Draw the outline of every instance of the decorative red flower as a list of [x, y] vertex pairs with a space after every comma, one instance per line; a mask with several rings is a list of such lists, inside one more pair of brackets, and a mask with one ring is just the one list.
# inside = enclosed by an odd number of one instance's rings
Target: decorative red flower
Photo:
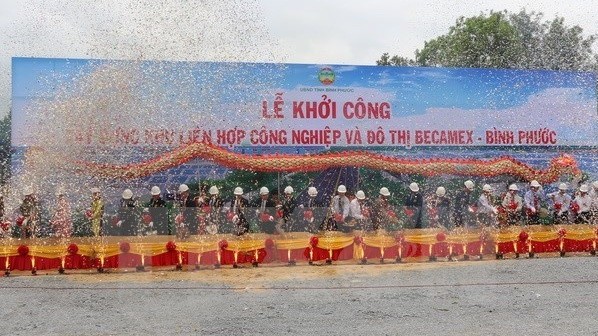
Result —
[[201, 209], [203, 213], [207, 214], [211, 212], [211, 208], [210, 205], [206, 205], [202, 206], [202, 209]]
[[412, 217], [414, 214], [414, 210], [410, 208], [406, 207], [404, 209], [405, 214], [409, 217]]
[[85, 213], [85, 216], [89, 219], [93, 218], [92, 217], [92, 213], [93, 214], [91, 210], [92, 209], [87, 209]]
[[176, 250], [177, 246], [176, 245], [173, 241], [168, 241], [166, 244], [166, 249], [171, 252]]
[[267, 238], [265, 241], [265, 248], [269, 250], [273, 249], [275, 247], [275, 243], [274, 242], [271, 238]]
[[268, 222], [270, 221], [270, 217], [271, 217], [268, 213], [264, 212], [265, 213], [261, 213], [260, 218], [262, 222]]
[[520, 242], [526, 242], [528, 240], [529, 236], [527, 232], [522, 230], [519, 235], [518, 237]]
[[437, 232], [436, 239], [438, 242], [442, 242], [446, 240], [446, 234], [443, 232], [439, 232], [438, 234]]
[[142, 215], [142, 219], [143, 223], [147, 225], [148, 224], [152, 222], [153, 221], [152, 217], [149, 213], [145, 213]]
[[119, 247], [120, 251], [123, 253], [128, 253], [130, 250], [130, 246], [129, 242], [123, 241], [124, 242], [120, 242]]
[[277, 217], [279, 218], [283, 218], [284, 214], [283, 210], [282, 209], [278, 209], [276, 212]]
[[513, 202], [512, 201], [509, 205], [509, 208], [512, 210], [516, 210], [517, 208], [517, 203]]
[[227, 249], [229, 245], [228, 244], [227, 240], [223, 240], [225, 239], [219, 241], [218, 245], [221, 250], [223, 250]]
[[27, 256], [29, 254], [29, 250], [28, 246], [24, 245], [20, 245], [17, 250], [17, 253], [21, 256]]
[[16, 223], [17, 226], [21, 227], [25, 219], [25, 217], [21, 215], [19, 215], [16, 219], [15, 223]]
[[571, 202], [570, 208], [573, 213], [577, 214], [579, 212], [580, 208], [579, 204], [578, 203], [574, 201], [575, 202]]
[[554, 209], [558, 211], [561, 210], [562, 206], [562, 203], [555, 203], [554, 205]]
[[315, 247], [317, 246], [319, 242], [319, 238], [316, 236], [312, 236], [309, 243], [311, 247]]
[[309, 220], [313, 218], [313, 211], [311, 210], [305, 210], [303, 215], [305, 220]]
[[226, 216], [226, 217], [228, 221], [232, 221], [234, 216], [235, 216], [235, 213], [233, 212], [228, 212]]
[[71, 243], [67, 248], [67, 252], [72, 255], [77, 254], [78, 250], [78, 248], [77, 244], [73, 243]]
[[565, 228], [562, 228], [558, 230], [558, 235], [560, 238], [564, 238], [566, 236], [567, 232]]
[[335, 213], [333, 216], [334, 221], [338, 222], [342, 222], [343, 218], [343, 217], [342, 213]]
[[387, 216], [391, 218], [397, 218], [397, 217], [396, 213], [392, 210], [388, 210], [387, 212]]
[[11, 222], [9, 221], [5, 221], [0, 224], [1, 228], [3, 231], [7, 231], [9, 230], [11, 226]]
[[363, 238], [360, 236], [355, 236], [354, 239], [354, 243], [357, 245], [361, 245], [363, 242]]

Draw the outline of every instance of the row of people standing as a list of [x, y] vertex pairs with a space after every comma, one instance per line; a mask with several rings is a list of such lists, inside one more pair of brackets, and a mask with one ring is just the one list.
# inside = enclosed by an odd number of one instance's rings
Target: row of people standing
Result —
[[[315, 187], [309, 187], [306, 200], [302, 203], [297, 202], [292, 186], [285, 187], [283, 196], [274, 201], [267, 187], [260, 188], [258, 197], [251, 201], [245, 198], [242, 187], [235, 187], [232, 199], [224, 200], [216, 186], [212, 186], [205, 192], [193, 196], [186, 184], [180, 184], [175, 202], [165, 202], [157, 185], [150, 189], [151, 199], [143, 204], [135, 197], [130, 189], [124, 190], [116, 215], [106, 219], [104, 202], [99, 188], [91, 188], [92, 200], [86, 214], [92, 235], [147, 235], [151, 234], [187, 236], [193, 234], [233, 233], [241, 235], [250, 231], [273, 233], [300, 231], [337, 230], [347, 232], [355, 229], [364, 230], [375, 230], [401, 227], [408, 228], [423, 228], [425, 215], [431, 227], [464, 227], [513, 225], [521, 223], [538, 224], [542, 213], [552, 212], [554, 223], [590, 223], [598, 217], [598, 182], [594, 182], [591, 188], [587, 185], [581, 185], [574, 196], [569, 195], [567, 184], [561, 183], [558, 191], [545, 195], [538, 181], [531, 181], [529, 189], [521, 198], [517, 184], [511, 184], [505, 194], [499, 195], [489, 184], [483, 185], [481, 195], [476, 195], [474, 182], [469, 180], [451, 197], [443, 186], [439, 186], [433, 194], [423, 196], [418, 184], [414, 182], [409, 185], [409, 192], [401, 202], [390, 202], [391, 192], [385, 187], [380, 189], [376, 198], [368, 199], [362, 190], [352, 193], [343, 185], [338, 186], [336, 194], [327, 202], [318, 201], [318, 192]], [[31, 188], [26, 188], [16, 221], [21, 237], [30, 237], [35, 235], [40, 216], [39, 205]], [[56, 207], [50, 221], [54, 236], [67, 237], [73, 234], [72, 212], [64, 190], [60, 189], [56, 193]]]

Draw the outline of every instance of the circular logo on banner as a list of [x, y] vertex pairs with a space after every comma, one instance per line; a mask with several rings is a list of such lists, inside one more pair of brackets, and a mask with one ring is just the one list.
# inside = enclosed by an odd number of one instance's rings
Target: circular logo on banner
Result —
[[335, 79], [335, 75], [331, 68], [327, 67], [323, 68], [322, 68], [318, 74], [318, 78], [321, 83], [325, 85], [329, 85], [333, 83]]

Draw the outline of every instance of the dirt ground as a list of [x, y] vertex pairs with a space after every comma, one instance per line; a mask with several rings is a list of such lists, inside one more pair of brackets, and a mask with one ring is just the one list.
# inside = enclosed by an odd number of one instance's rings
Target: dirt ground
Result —
[[395, 335], [402, 334], [433, 335], [495, 335], [598, 334], [598, 321], [594, 318], [598, 300], [598, 258], [587, 256], [570, 256], [563, 258], [546, 257], [531, 259], [488, 260], [423, 263], [357, 265], [349, 263], [317, 266], [309, 265], [230, 268], [175, 271], [171, 268], [138, 273], [132, 270], [99, 274], [94, 271], [81, 271], [63, 275], [53, 272], [36, 276], [15, 272], [9, 277], [0, 278], [0, 328], [2, 334], [87, 335], [241, 334], [342, 335]]

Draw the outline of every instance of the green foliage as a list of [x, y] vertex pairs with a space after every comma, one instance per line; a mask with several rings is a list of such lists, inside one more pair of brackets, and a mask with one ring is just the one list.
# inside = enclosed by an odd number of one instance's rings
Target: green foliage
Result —
[[598, 55], [593, 52], [592, 46], [596, 39], [594, 35], [584, 37], [582, 28], [576, 25], [571, 27], [565, 25], [564, 18], [556, 16], [553, 20], [543, 21], [543, 14], [523, 10], [518, 13], [500, 12], [492, 12], [468, 18], [460, 17], [447, 33], [426, 42], [421, 50], [415, 50], [415, 61], [406, 58], [385, 53], [375, 62], [379, 65], [400, 66], [433, 66], [456, 67], [543, 69], [560, 70], [597, 70]]
[[9, 177], [10, 170], [11, 142], [11, 120], [10, 115], [6, 115], [0, 122], [0, 184], [3, 185], [5, 184]]

